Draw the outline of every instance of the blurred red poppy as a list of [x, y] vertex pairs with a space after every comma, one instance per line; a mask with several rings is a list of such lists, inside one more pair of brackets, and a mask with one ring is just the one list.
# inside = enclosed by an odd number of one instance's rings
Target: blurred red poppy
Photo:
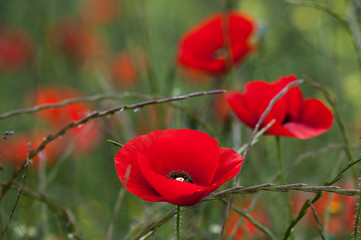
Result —
[[[18, 134], [17, 133], [5, 140], [2, 140], [0, 146], [0, 155], [3, 162], [15, 164], [20, 164], [24, 163], [28, 153], [28, 148], [27, 144], [30, 143], [31, 145], [31, 150], [34, 150], [43, 140], [43, 138], [47, 135], [37, 132], [37, 136], [33, 137], [29, 134], [24, 133]], [[56, 140], [47, 145], [45, 149], [32, 159], [32, 165], [39, 166], [42, 157], [47, 160], [47, 164], [51, 163], [59, 157], [61, 153], [63, 148], [62, 141]]]
[[184, 129], [177, 130], [173, 129], [155, 131], [135, 138], [122, 147], [115, 157], [115, 166], [120, 179], [129, 191], [145, 200], [152, 201], [165, 201], [174, 204], [184, 206], [194, 205], [211, 192], [233, 177], [240, 171], [243, 160], [242, 156], [230, 149], [218, 147], [217, 141], [205, 133], [196, 130]]
[[230, 69], [241, 61], [253, 48], [248, 39], [254, 30], [254, 23], [249, 17], [242, 13], [234, 12], [228, 12], [226, 13], [218, 13], [206, 19], [191, 29], [182, 37], [178, 51], [178, 63], [183, 66], [203, 71], [212, 74], [218, 75], [227, 73]]
[[182, 76], [183, 77], [191, 83], [200, 84], [206, 83], [206, 84], [210, 82], [215, 79], [212, 76], [207, 73], [203, 71], [192, 68], [187, 67], [183, 67], [181, 72], [180, 73]]
[[0, 70], [10, 70], [17, 69], [25, 65], [32, 58], [33, 52], [33, 47], [29, 38], [26, 33], [20, 30], [10, 29], [0, 29]]
[[[274, 119], [277, 121], [265, 132], [271, 135], [291, 137], [305, 139], [315, 137], [327, 131], [331, 128], [333, 121], [333, 113], [318, 99], [309, 98], [304, 100], [300, 88], [296, 86], [290, 89], [284, 96], [275, 103], [272, 109], [262, 123], [261, 127], [265, 126]], [[298, 80], [295, 75], [283, 77], [272, 83], [268, 83], [260, 80], [253, 81], [245, 85], [245, 93], [231, 93], [226, 96], [228, 102], [232, 109], [239, 119], [249, 127], [254, 128], [256, 124], [272, 98], [280, 92], [289, 83]]]
[[[330, 194], [329, 192], [325, 192], [321, 198], [317, 202], [313, 204], [322, 227], [326, 230], [326, 233], [330, 235], [337, 236], [337, 239], [346, 239], [342, 238], [348, 236], [353, 232], [354, 222], [354, 217], [356, 213], [357, 198], [354, 196], [349, 196], [337, 194]], [[310, 199], [314, 195], [303, 194], [297, 193], [293, 193], [293, 205], [292, 209], [294, 213], [294, 217], [298, 214], [306, 200]], [[309, 209], [304, 219], [303, 224], [305, 227], [310, 228], [317, 230], [317, 223], [311, 209]], [[354, 189], [353, 184], [345, 183], [347, 184], [343, 184], [342, 188], [346, 188]], [[327, 213], [327, 225], [325, 226], [326, 222], [324, 221]]]
[[133, 85], [137, 82], [138, 77], [137, 70], [132, 60], [127, 52], [121, 52], [114, 58], [112, 64], [111, 62], [110, 70], [112, 77], [112, 78], [117, 85], [121, 87], [127, 87]]
[[[215, 117], [221, 121], [228, 121], [231, 115], [231, 110], [227, 101], [226, 96], [225, 94], [219, 94], [214, 96], [214, 113]], [[226, 87], [222, 86], [221, 85], [220, 89], [227, 89]]]
[[95, 60], [101, 57], [105, 50], [105, 46], [98, 36], [96, 35], [91, 27], [85, 20], [75, 18], [73, 19], [68, 19], [64, 20], [52, 27], [49, 33], [49, 39], [52, 46], [55, 49], [66, 54], [77, 61], [83, 63], [91, 60]]
[[[326, 230], [328, 234], [337, 235], [348, 235], [352, 233], [353, 229], [354, 220], [354, 216], [356, 213], [356, 198], [352, 196], [347, 196], [343, 195], [335, 194], [331, 197], [331, 194], [327, 192], [314, 204], [315, 209], [317, 213], [319, 219], [322, 225], [324, 224], [324, 218], [327, 210], [329, 215]], [[308, 212], [309, 218], [313, 218], [313, 220], [308, 222], [316, 226], [316, 222], [313, 215], [311, 211]]]
[[85, 1], [84, 12], [84, 18], [88, 21], [95, 24], [105, 24], [115, 20], [120, 10], [119, 1], [115, 0], [87, 0]]
[[[51, 127], [55, 131], [59, 130], [71, 121], [77, 121], [87, 116], [92, 110], [91, 105], [86, 103], [74, 103], [69, 105], [58, 108], [47, 109], [37, 113], [40, 119], [47, 122]], [[83, 154], [92, 150], [99, 142], [100, 136], [101, 134], [99, 126], [93, 122], [86, 123], [88, 124], [70, 129], [64, 137], [67, 143], [76, 139], [76, 154]], [[70, 98], [81, 97], [84, 95], [68, 87], [62, 86], [50, 85], [40, 87], [34, 92], [28, 96], [27, 101], [34, 101], [36, 105], [50, 104], [60, 102]]]
[[[225, 230], [224, 234], [227, 239], [232, 239], [236, 240], [245, 239], [264, 239], [264, 234], [248, 220], [241, 216], [235, 211], [231, 210], [227, 218], [225, 225]], [[257, 220], [263, 223], [268, 223], [268, 219], [266, 216], [264, 209], [258, 206], [250, 212], [250, 216]], [[250, 205], [250, 201], [244, 199], [244, 203], [241, 206], [246, 209], [248, 209]], [[242, 223], [239, 225], [237, 224]]]

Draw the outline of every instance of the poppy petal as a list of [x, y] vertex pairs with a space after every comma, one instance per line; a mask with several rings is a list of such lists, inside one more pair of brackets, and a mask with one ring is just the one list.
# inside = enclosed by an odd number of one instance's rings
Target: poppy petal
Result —
[[[240, 168], [242, 157], [233, 151], [223, 153], [226, 149], [219, 148], [217, 141], [206, 134], [199, 131], [187, 129], [170, 129], [164, 130], [154, 131], [148, 134], [133, 139], [123, 146], [115, 157], [115, 164], [120, 179], [129, 191], [146, 200], [153, 201], [164, 201], [183, 206], [194, 205], [211, 192], [217, 188], [223, 183], [236, 175]], [[172, 169], [172, 175], [169, 174]]]
[[151, 154], [152, 168], [162, 175], [167, 176], [173, 171], [185, 171], [192, 176], [193, 181], [199, 185], [206, 186], [210, 184], [217, 169], [219, 162], [219, 149], [217, 141], [205, 133], [189, 129], [172, 130], [168, 130], [168, 133], [163, 135], [155, 141], [152, 147]]
[[[277, 95], [283, 88], [275, 87], [271, 84], [264, 81], [257, 80], [250, 83], [246, 84], [245, 89], [245, 94], [244, 94], [247, 104], [252, 111], [253, 118], [259, 119], [268, 106], [273, 97]], [[269, 113], [274, 120], [282, 122], [286, 113], [287, 108], [287, 104], [284, 98], [280, 98], [274, 105]], [[263, 122], [264, 126], [268, 122]]]
[[[228, 71], [231, 66], [226, 66], [227, 52], [224, 45], [228, 42], [230, 43], [229, 49], [230, 49], [232, 65], [238, 63], [252, 48], [252, 47], [248, 40], [254, 29], [254, 23], [250, 18], [241, 13], [235, 12], [228, 12], [230, 13], [216, 14], [208, 18], [185, 34], [180, 43], [179, 51], [178, 62], [185, 66], [215, 74], [223, 74]], [[228, 39], [225, 39], [225, 34]]]
[[[290, 88], [284, 96], [285, 99], [287, 104], [287, 113], [284, 120], [282, 121], [297, 119], [298, 117], [299, 111], [303, 101], [303, 96], [301, 91], [299, 87], [297, 86], [293, 86], [295, 87]], [[281, 77], [280, 79], [275, 82], [274, 83], [275, 88], [279, 90], [276, 90], [279, 92], [284, 88], [290, 83], [296, 81], [297, 81], [298, 78], [294, 75], [290, 75], [290, 76]]]
[[193, 205], [200, 201], [207, 193], [207, 188], [199, 185], [167, 178], [167, 177], [156, 172], [152, 168], [149, 159], [144, 155], [139, 155], [138, 158], [140, 169], [147, 180], [151, 185], [162, 197], [166, 201], [178, 205], [186, 206], [187, 205]]
[[220, 185], [234, 177], [241, 169], [241, 165], [243, 162], [243, 157], [232, 149], [224, 148], [220, 148], [220, 160], [221, 158], [220, 164], [216, 173], [213, 179], [212, 183], [216, 183]]
[[124, 145], [116, 155], [115, 158], [115, 166], [119, 177], [122, 183], [125, 184], [127, 189], [134, 194], [141, 197], [146, 200], [151, 201], [161, 201], [162, 199], [159, 194], [155, 191], [147, 181], [140, 170], [138, 165], [137, 156], [139, 152], [145, 152], [150, 149], [151, 143], [158, 134], [150, 134], [146, 136], [141, 136], [135, 139], [128, 141], [128, 143]]
[[239, 93], [230, 93], [226, 95], [226, 97], [227, 101], [233, 110], [236, 115], [241, 121], [247, 125], [252, 128], [255, 127], [256, 123], [257, 123], [257, 119], [254, 119], [250, 111], [247, 107], [247, 102], [243, 95]]
[[[273, 106], [270, 112], [262, 122], [261, 127], [265, 126], [274, 119], [277, 121], [266, 131], [266, 134], [281, 136], [293, 137], [303, 139], [314, 137], [326, 132], [332, 126], [333, 118], [332, 112], [320, 101], [316, 99], [303, 100], [302, 92], [298, 86], [294, 86], [287, 91]], [[264, 81], [258, 80], [253, 81], [246, 84], [244, 94], [231, 93], [227, 95], [227, 99], [230, 106], [240, 120], [253, 129], [272, 99], [290, 83], [297, 80], [296, 76], [292, 75], [283, 77], [272, 83], [268, 83]]]
[[[281, 136], [293, 137], [293, 134], [290, 132], [285, 128], [284, 127], [281, 122], [278, 122], [276, 120], [266, 132], [267, 134]], [[261, 125], [261, 128], [266, 127], [271, 121], [275, 120], [272, 116], [268, 115], [267, 115], [263, 121]]]
[[300, 116], [295, 122], [291, 122], [284, 124], [284, 127], [292, 133], [296, 138], [305, 139], [317, 136], [327, 131], [331, 128], [333, 121], [333, 115], [331, 111], [320, 101], [316, 99], [306, 99], [301, 106], [299, 116]]

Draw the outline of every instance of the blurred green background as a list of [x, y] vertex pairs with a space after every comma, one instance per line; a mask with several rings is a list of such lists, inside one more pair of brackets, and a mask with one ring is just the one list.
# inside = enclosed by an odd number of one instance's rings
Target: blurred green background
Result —
[[[354, 39], [345, 26], [321, 9], [282, 1], [257, 0], [221, 1], [208, 0], [186, 1], [149, 1], [141, 0], [129, 1], [59, 0], [47, 1], [43, 0], [29, 1], [0, 1], [0, 29], [16, 29], [27, 34], [31, 51], [29, 59], [21, 67], [0, 69], [0, 113], [34, 105], [38, 88], [45, 85], [68, 86], [87, 96], [98, 94], [131, 92], [144, 94], [148, 97], [172, 97], [192, 92], [226, 88], [231, 91], [240, 91], [246, 82], [257, 79], [272, 81], [289, 74], [295, 74], [300, 78], [307, 76], [317, 82], [322, 83], [336, 101], [351, 144], [360, 144], [361, 128], [361, 107], [360, 102], [361, 78], [357, 52], [353, 44]], [[157, 129], [172, 128], [192, 128], [211, 133], [194, 119], [193, 114], [210, 126], [221, 146], [237, 149], [249, 139], [252, 131], [233, 118], [226, 120], [219, 118], [214, 106], [217, 96], [204, 96], [176, 102], [177, 107], [166, 105], [145, 107], [136, 112], [126, 111], [108, 118], [95, 120], [102, 132], [97, 143], [88, 151], [80, 156], [76, 154], [61, 154], [62, 163], [48, 166], [42, 171], [30, 166], [25, 186], [36, 191], [41, 191], [58, 206], [69, 208], [76, 219], [77, 229], [85, 239], [105, 239], [112, 217], [119, 190], [123, 188], [114, 168], [114, 156], [120, 148], [105, 141], [110, 138], [122, 144], [135, 137]], [[251, 39], [258, 47], [227, 76], [203, 82], [196, 81], [185, 74], [176, 64], [177, 49], [181, 36], [189, 29], [211, 14], [227, 9], [231, 5], [234, 10], [245, 12], [255, 20], [258, 29]], [[49, 239], [55, 237], [70, 238], [61, 219], [57, 219], [42, 203], [26, 196], [22, 196], [5, 239]], [[126, 191], [114, 227], [113, 239], [132, 238], [131, 231], [138, 229], [172, 209], [168, 203], [149, 203]], [[338, 168], [347, 162], [344, 151], [339, 148], [332, 151], [313, 155], [286, 173], [286, 182], [320, 185], [335, 175]], [[277, 171], [274, 137], [265, 136], [251, 149], [243, 166], [240, 180], [241, 186], [250, 186], [269, 182]], [[201, 204], [183, 215], [184, 239], [217, 239], [217, 231], [224, 212], [224, 206], [218, 201]], [[330, 131], [320, 136], [309, 140], [281, 139], [283, 161], [285, 166], [292, 163], [300, 154], [321, 148], [333, 143], [344, 143], [336, 122]], [[269, 219], [267, 225], [277, 236], [281, 236], [287, 226], [287, 211], [282, 193], [266, 193], [261, 194], [260, 202], [267, 207], [263, 209]], [[50, 128], [35, 114], [26, 114], [0, 120], [0, 130], [4, 132], [12, 130], [16, 135], [25, 132], [33, 136], [40, 130], [44, 137], [59, 130]], [[344, 19], [352, 17], [350, 2], [342, 0], [316, 1], [326, 6]], [[102, 110], [128, 103], [142, 102], [145, 98], [133, 96], [114, 100], [95, 101], [91, 103], [93, 109]], [[61, 45], [63, 24], [87, 41], [79, 44], [76, 39], [73, 51], [65, 50]], [[2, 226], [6, 224], [17, 195], [17, 191], [9, 191], [1, 201]], [[170, 239], [174, 234], [174, 221], [169, 221], [148, 239]], [[317, 229], [302, 225], [295, 228], [295, 239], [310, 239], [318, 236]], [[307, 84], [302, 84], [302, 89], [305, 97], [316, 97], [326, 102], [321, 93]], [[0, 178], [3, 183], [8, 179], [14, 166], [3, 159]], [[117, 56], [125, 56], [125, 63], [112, 67]], [[264, 239], [264, 235], [260, 235], [249, 239]], [[117, 67], [122, 69], [118, 75], [114, 72]], [[353, 150], [354, 158], [360, 150]], [[351, 236], [347, 232], [340, 239]], [[352, 177], [349, 172], [344, 179]]]

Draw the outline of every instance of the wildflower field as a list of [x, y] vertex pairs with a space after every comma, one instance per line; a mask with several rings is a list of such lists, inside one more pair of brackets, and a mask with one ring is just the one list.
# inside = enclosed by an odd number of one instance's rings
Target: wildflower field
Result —
[[108, 239], [221, 239], [360, 239], [359, 226], [361, 211], [360, 187], [361, 145], [361, 0], [189, 0], [176, 1], [154, 0], [80, 0], [28, 1], [0, 1], [0, 239]]

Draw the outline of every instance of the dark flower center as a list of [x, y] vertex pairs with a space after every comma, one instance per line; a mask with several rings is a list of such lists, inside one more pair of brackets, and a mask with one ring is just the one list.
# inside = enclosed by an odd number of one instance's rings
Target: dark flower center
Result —
[[177, 170], [178, 171], [173, 171], [168, 174], [168, 178], [171, 179], [172, 179], [183, 182], [188, 182], [193, 183], [192, 178], [192, 176], [185, 171]]
[[283, 121], [282, 120], [282, 125], [287, 123], [291, 121], [292, 120], [292, 116], [290, 114], [286, 114], [286, 115]]

